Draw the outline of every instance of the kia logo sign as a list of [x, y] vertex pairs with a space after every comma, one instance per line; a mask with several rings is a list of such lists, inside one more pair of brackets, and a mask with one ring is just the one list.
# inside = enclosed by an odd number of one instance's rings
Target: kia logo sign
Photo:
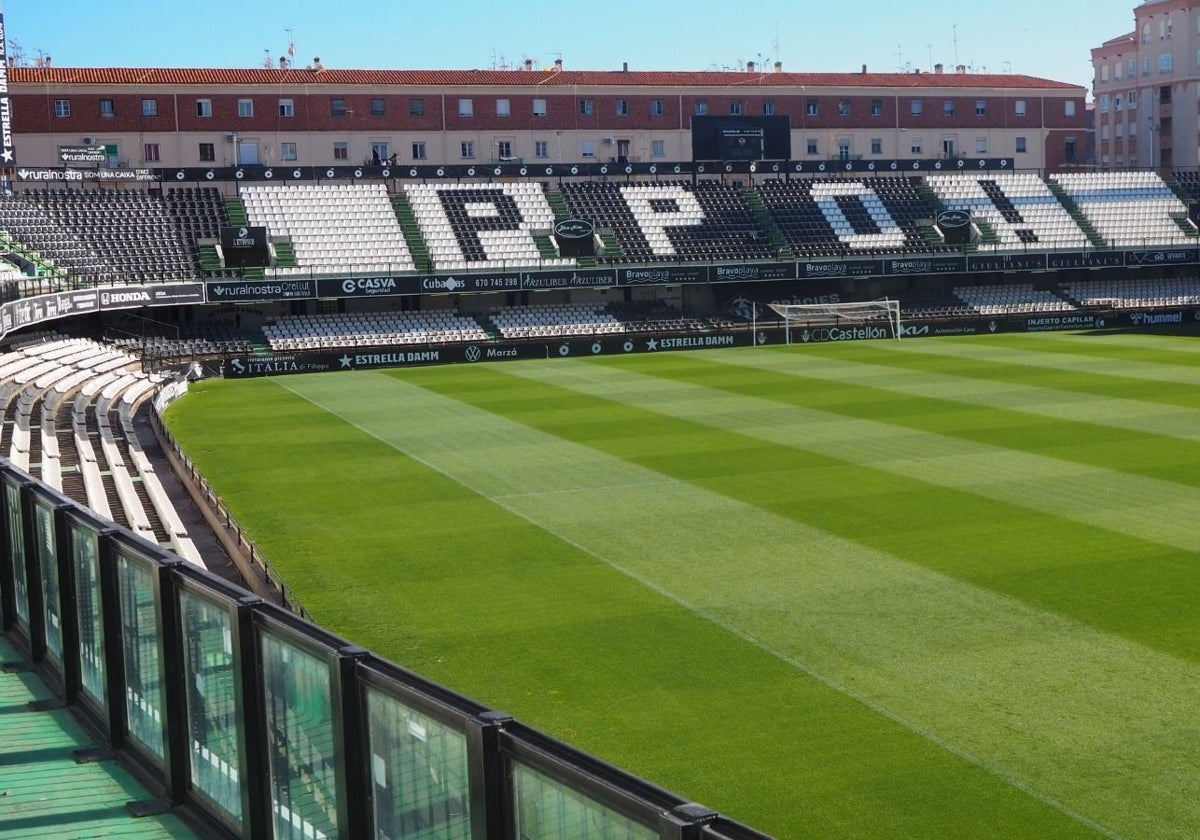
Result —
[[937, 218], [937, 224], [940, 228], [947, 229], [960, 228], [969, 225], [970, 221], [970, 215], [968, 211], [960, 210], [948, 210], [940, 213]]
[[591, 221], [584, 219], [567, 219], [559, 222], [555, 225], [554, 230], [555, 235], [562, 238], [577, 239], [589, 237], [593, 235], [594, 231], [594, 225]]

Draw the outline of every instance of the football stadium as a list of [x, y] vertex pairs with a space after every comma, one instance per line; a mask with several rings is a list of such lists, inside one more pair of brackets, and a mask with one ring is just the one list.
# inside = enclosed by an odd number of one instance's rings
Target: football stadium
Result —
[[[1200, 837], [1200, 537], [1200, 190], [1194, 102], [1124, 70], [1128, 50], [1157, 51], [1184, 12], [1150, 2], [1136, 11], [1140, 29], [1097, 48], [1096, 114], [1079, 86], [1009, 73], [790, 73], [780, 66], [689, 73], [521, 68], [485, 71], [358, 71], [289, 64], [242, 70], [29, 67], [0, 57], [0, 496], [0, 837], [375, 837], [420, 840], [757, 840], [765, 838], [1095, 838], [1153, 840]], [[1153, 111], [1155, 131], [1128, 130]]]

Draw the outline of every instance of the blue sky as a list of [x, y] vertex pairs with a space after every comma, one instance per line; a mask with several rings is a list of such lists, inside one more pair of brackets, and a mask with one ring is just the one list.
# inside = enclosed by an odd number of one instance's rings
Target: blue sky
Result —
[[468, 0], [449, 3], [409, 0], [344, 3], [310, 0], [211, 0], [200, 4], [179, 0], [113, 0], [109, 2], [10, 0], [2, 3], [8, 38], [18, 42], [28, 62], [44, 52], [59, 66], [138, 66], [239, 67], [260, 65], [268, 50], [275, 60], [286, 52], [291, 28], [299, 65], [319, 56], [327, 67], [468, 69], [520, 64], [527, 56], [546, 66], [561, 56], [567, 69], [600, 69], [673, 70], [734, 68], [749, 60], [772, 62], [778, 56], [788, 71], [835, 71], [929, 69], [933, 63], [964, 64], [979, 72], [1017, 72], [1090, 86], [1090, 48], [1132, 28], [1134, 0], [1010, 0], [981, 3], [869, 0], [844, 5], [782, 0], [720, 4], [670, 0], [605, 5], [536, 0], [505, 4]]

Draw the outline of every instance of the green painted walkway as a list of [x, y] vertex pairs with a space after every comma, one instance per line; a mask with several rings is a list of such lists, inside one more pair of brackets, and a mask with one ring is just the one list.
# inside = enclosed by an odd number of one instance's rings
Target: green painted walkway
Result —
[[[53, 697], [50, 692], [32, 672], [0, 672], [0, 840], [15, 838], [197, 838], [176, 816], [134, 818], [126, 808], [126, 802], [150, 799], [149, 793], [123, 768], [113, 760], [78, 765], [73, 758], [74, 750], [95, 745], [67, 710], [30, 711], [29, 702]], [[0, 638], [0, 663], [18, 662], [22, 659], [6, 639]]]

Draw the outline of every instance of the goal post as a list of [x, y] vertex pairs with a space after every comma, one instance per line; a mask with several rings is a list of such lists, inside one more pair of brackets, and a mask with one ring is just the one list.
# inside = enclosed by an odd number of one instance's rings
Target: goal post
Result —
[[[784, 319], [786, 344], [792, 344], [792, 328], [810, 331], [814, 328], [865, 328], [868, 332], [860, 337], [889, 337], [899, 340], [902, 336], [900, 301], [884, 298], [870, 301], [810, 304], [769, 304], [770, 308]], [[872, 326], [884, 331], [878, 335], [872, 335]]]

